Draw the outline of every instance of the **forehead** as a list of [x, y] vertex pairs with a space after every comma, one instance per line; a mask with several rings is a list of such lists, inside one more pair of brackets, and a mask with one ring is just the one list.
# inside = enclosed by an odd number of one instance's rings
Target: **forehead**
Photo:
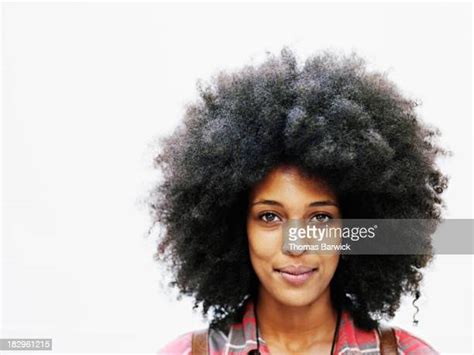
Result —
[[325, 197], [335, 199], [335, 193], [322, 178], [314, 177], [310, 177], [305, 174], [298, 168], [294, 166], [279, 166], [271, 171], [258, 183], [254, 186], [251, 192], [251, 200], [257, 199], [263, 197], [268, 198], [277, 196], [281, 198], [303, 198], [311, 199]]

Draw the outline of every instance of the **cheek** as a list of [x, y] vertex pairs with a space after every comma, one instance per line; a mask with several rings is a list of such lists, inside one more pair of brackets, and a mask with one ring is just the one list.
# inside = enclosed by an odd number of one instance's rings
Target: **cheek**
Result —
[[281, 251], [282, 236], [281, 229], [276, 229], [271, 231], [260, 228], [251, 224], [247, 226], [248, 243], [249, 245], [249, 251], [252, 263], [256, 270], [260, 264], [267, 263], [271, 263], [274, 257], [278, 255]]
[[328, 279], [332, 279], [337, 268], [339, 261], [340, 256], [337, 254], [333, 255], [322, 255], [321, 257], [322, 259], [322, 263], [324, 267], [323, 273], [324, 271], [324, 277]]

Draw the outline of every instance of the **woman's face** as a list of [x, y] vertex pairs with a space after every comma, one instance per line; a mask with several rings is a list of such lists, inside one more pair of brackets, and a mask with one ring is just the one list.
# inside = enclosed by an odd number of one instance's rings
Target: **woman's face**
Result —
[[297, 219], [306, 221], [329, 218], [341, 218], [335, 194], [322, 179], [310, 179], [302, 175], [298, 168], [291, 166], [282, 166], [273, 170], [259, 183], [251, 191], [249, 202], [249, 210], [247, 220], [247, 231], [249, 246], [249, 251], [252, 265], [260, 282], [260, 293], [273, 298], [280, 303], [291, 306], [303, 306], [311, 304], [323, 295], [329, 296], [329, 284], [335, 272], [339, 259], [339, 254], [324, 255], [306, 252], [295, 254], [282, 251], [282, 243], [283, 235], [282, 224], [289, 219]]

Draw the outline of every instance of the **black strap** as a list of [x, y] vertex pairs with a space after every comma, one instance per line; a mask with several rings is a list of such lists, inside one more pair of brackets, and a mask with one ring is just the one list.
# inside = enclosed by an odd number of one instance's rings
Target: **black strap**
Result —
[[341, 319], [341, 315], [342, 311], [339, 309], [338, 308], [337, 315], [336, 324], [332, 342], [330, 353], [330, 355], [333, 355], [334, 353], [335, 348], [337, 340], [339, 334], [339, 330]]

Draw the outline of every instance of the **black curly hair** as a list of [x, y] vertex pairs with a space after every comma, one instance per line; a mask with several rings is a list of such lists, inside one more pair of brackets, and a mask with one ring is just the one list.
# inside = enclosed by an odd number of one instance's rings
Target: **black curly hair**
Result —
[[[437, 142], [438, 130], [421, 122], [415, 111], [417, 102], [404, 96], [398, 88], [385, 74], [368, 70], [365, 60], [355, 53], [343, 55], [328, 51], [317, 53], [301, 64], [291, 49], [284, 47], [278, 55], [268, 53], [263, 64], [246, 66], [235, 72], [218, 72], [208, 84], [198, 83], [199, 99], [186, 107], [185, 118], [172, 135], [162, 138], [154, 161], [162, 173], [162, 177], [148, 196], [154, 225], [162, 226], [156, 259], [167, 261], [174, 278], [172, 283], [183, 294], [192, 296], [205, 315], [212, 311], [211, 327], [222, 328], [239, 319], [245, 299], [256, 296], [258, 281], [250, 263], [246, 233], [246, 219], [249, 190], [272, 169], [283, 164], [292, 164], [311, 176], [323, 177], [334, 189], [339, 199], [343, 218], [413, 218], [440, 221], [444, 204], [441, 195], [447, 184], [447, 178], [437, 167], [435, 158], [446, 153]], [[422, 275], [420, 270], [432, 260], [432, 254], [426, 255], [352, 255], [341, 258], [331, 284], [331, 296], [335, 305], [349, 311], [357, 327], [373, 330], [381, 317], [393, 318], [404, 293], [418, 296]]]

